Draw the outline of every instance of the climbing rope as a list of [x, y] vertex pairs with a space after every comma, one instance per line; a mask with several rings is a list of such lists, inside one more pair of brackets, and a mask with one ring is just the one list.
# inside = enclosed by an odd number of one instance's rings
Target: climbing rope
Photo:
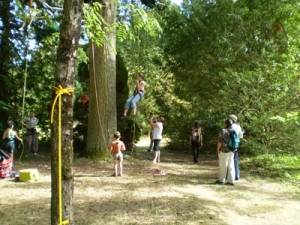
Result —
[[58, 188], [59, 208], [59, 223], [60, 225], [65, 224], [69, 224], [69, 220], [62, 220], [62, 214], [63, 216], [62, 209], [62, 169], [61, 150], [61, 134], [62, 130], [61, 121], [61, 95], [66, 94], [71, 95], [71, 93], [69, 93], [74, 91], [74, 88], [66, 88], [64, 89], [60, 84], [59, 87], [54, 87], [54, 89], [56, 92], [56, 96], [53, 103], [52, 107], [51, 116], [51, 123], [53, 123], [54, 112], [54, 108], [58, 99], [59, 100], [58, 107], [59, 107], [58, 114]]
[[[23, 121], [24, 121], [25, 109], [26, 92], [27, 86], [27, 77], [28, 59], [28, 52], [29, 46], [28, 48], [29, 43], [28, 36], [28, 31], [26, 34], [26, 54], [25, 61], [24, 78], [23, 90], [22, 107], [22, 114], [21, 118], [22, 130], [22, 138], [24, 141], [25, 133], [25, 127]], [[21, 153], [19, 157], [19, 164], [22, 165], [21, 160], [24, 153], [24, 144], [20, 143], [22, 144], [22, 149]]]
[[132, 147], [131, 153], [131, 157], [132, 157], [134, 149], [135, 143], [134, 145], [135, 135], [136, 126], [135, 128], [136, 120], [136, 116], [134, 117], [133, 132]]

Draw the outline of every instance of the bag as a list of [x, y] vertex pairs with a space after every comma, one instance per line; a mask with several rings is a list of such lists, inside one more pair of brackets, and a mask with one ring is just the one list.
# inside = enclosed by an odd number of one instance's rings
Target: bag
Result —
[[38, 181], [39, 177], [38, 170], [36, 169], [24, 169], [19, 171], [19, 181], [24, 182], [33, 182]]
[[2, 155], [3, 159], [2, 162], [0, 164], [0, 178], [4, 178], [9, 177], [11, 176], [12, 168], [12, 159], [8, 158], [10, 159], [5, 159]]
[[227, 129], [229, 133], [230, 134], [229, 139], [227, 143], [227, 147], [228, 146], [230, 150], [235, 150], [239, 147], [239, 143], [240, 141], [238, 136], [236, 132], [232, 129]]
[[193, 127], [192, 132], [192, 142], [198, 144], [200, 143], [200, 136], [201, 130], [200, 126], [197, 130], [197, 132]]

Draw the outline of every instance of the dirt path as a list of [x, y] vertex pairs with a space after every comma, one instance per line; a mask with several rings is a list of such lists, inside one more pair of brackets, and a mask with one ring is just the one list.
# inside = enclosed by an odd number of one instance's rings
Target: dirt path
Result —
[[[218, 175], [218, 170], [216, 167], [218, 164], [217, 160], [212, 160], [211, 159], [202, 161], [200, 165], [193, 165], [188, 159], [187, 162], [182, 162], [182, 167], [186, 163], [190, 168], [198, 168], [199, 178], [194, 185], [188, 186], [189, 192], [194, 194], [197, 198], [214, 202], [210, 207], [211, 211], [207, 212], [212, 220], [210, 224], [236, 224], [251, 225], [255, 224], [268, 225], [299, 224], [298, 216], [300, 211], [300, 194], [299, 189], [288, 184], [272, 182], [263, 180], [252, 179], [250, 175], [244, 172], [245, 177], [236, 182], [235, 186], [215, 185], [214, 182]], [[145, 139], [139, 142], [139, 147], [145, 147], [148, 145], [149, 141]], [[186, 186], [176, 191], [186, 192], [187, 186]], [[180, 170], [174, 171], [171, 170], [169, 174], [180, 173]], [[161, 166], [167, 170], [168, 171], [166, 166]], [[214, 220], [222, 219], [218, 222]]]
[[[125, 176], [116, 178], [108, 176], [112, 173], [112, 162], [91, 162], [86, 159], [76, 159], [74, 169], [76, 169], [74, 183], [74, 216], [77, 225], [128, 224], [196, 225], [197, 224], [242, 225], [281, 225], [285, 224], [294, 225], [299, 224], [298, 215], [300, 211], [300, 197], [298, 188], [282, 183], [278, 183], [255, 179], [242, 170], [243, 177], [234, 186], [220, 185], [213, 184], [218, 176], [217, 159], [203, 158], [200, 164], [192, 164], [192, 155], [172, 153], [165, 149], [162, 152], [162, 163], [152, 164], [152, 154], [146, 151], [148, 143], [147, 139], [139, 142], [137, 146], [138, 151], [133, 152], [132, 158], [130, 150], [126, 153], [124, 163]], [[33, 183], [27, 183], [15, 182], [11, 179], [0, 180], [1, 205], [0, 210], [0, 225], [50, 225], [50, 199], [51, 195], [50, 184], [50, 171], [49, 154], [42, 154], [37, 158], [24, 158], [24, 162], [21, 166], [16, 163], [16, 169], [29, 168], [38, 168], [40, 175], [40, 181]], [[156, 175], [157, 171], [164, 171], [166, 175]]]

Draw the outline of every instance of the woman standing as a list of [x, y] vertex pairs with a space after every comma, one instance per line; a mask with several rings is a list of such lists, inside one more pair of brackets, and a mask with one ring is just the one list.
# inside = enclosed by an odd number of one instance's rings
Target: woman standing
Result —
[[5, 140], [6, 144], [5, 149], [6, 147], [6, 150], [13, 162], [13, 153], [14, 153], [16, 148], [15, 147], [15, 138], [17, 138], [20, 142], [24, 142], [23, 141], [17, 134], [16, 131], [13, 130], [14, 125], [13, 122], [9, 122], [7, 125], [7, 128], [3, 134], [2, 139]]

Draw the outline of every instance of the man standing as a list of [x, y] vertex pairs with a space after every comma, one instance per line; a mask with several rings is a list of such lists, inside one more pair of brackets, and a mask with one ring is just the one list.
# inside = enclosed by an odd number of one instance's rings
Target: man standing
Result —
[[26, 150], [30, 152], [33, 152], [34, 155], [39, 155], [37, 154], [38, 150], [38, 134], [36, 130], [36, 126], [38, 122], [38, 120], [35, 116], [35, 115], [34, 111], [30, 111], [30, 116], [23, 121], [26, 126]]
[[[233, 121], [232, 128], [236, 133], [237, 134], [239, 139], [242, 139], [243, 137], [243, 133], [241, 127], [237, 122], [237, 116], [233, 115], [229, 115], [229, 119], [231, 119]], [[240, 176], [239, 163], [238, 154], [238, 150], [237, 148], [234, 152], [234, 160], [235, 176], [235, 180], [239, 180]]]
[[230, 138], [230, 133], [228, 129], [232, 129], [232, 126], [233, 122], [231, 119], [227, 119], [224, 123], [224, 127], [221, 131], [218, 138], [217, 150], [219, 158], [219, 169], [220, 167], [219, 175], [219, 179], [215, 182], [219, 184], [224, 184], [226, 179], [226, 175], [228, 172], [228, 182], [225, 184], [234, 185], [234, 179], [235, 175], [234, 166], [234, 162], [233, 157], [234, 159], [234, 154], [233, 150], [229, 149], [228, 145], [227, 144]]
[[200, 147], [202, 147], [203, 143], [203, 135], [201, 127], [199, 127], [199, 122], [197, 121], [195, 121], [194, 126], [191, 128], [190, 133], [190, 141], [192, 148], [194, 160], [194, 163], [198, 163], [198, 159]]

